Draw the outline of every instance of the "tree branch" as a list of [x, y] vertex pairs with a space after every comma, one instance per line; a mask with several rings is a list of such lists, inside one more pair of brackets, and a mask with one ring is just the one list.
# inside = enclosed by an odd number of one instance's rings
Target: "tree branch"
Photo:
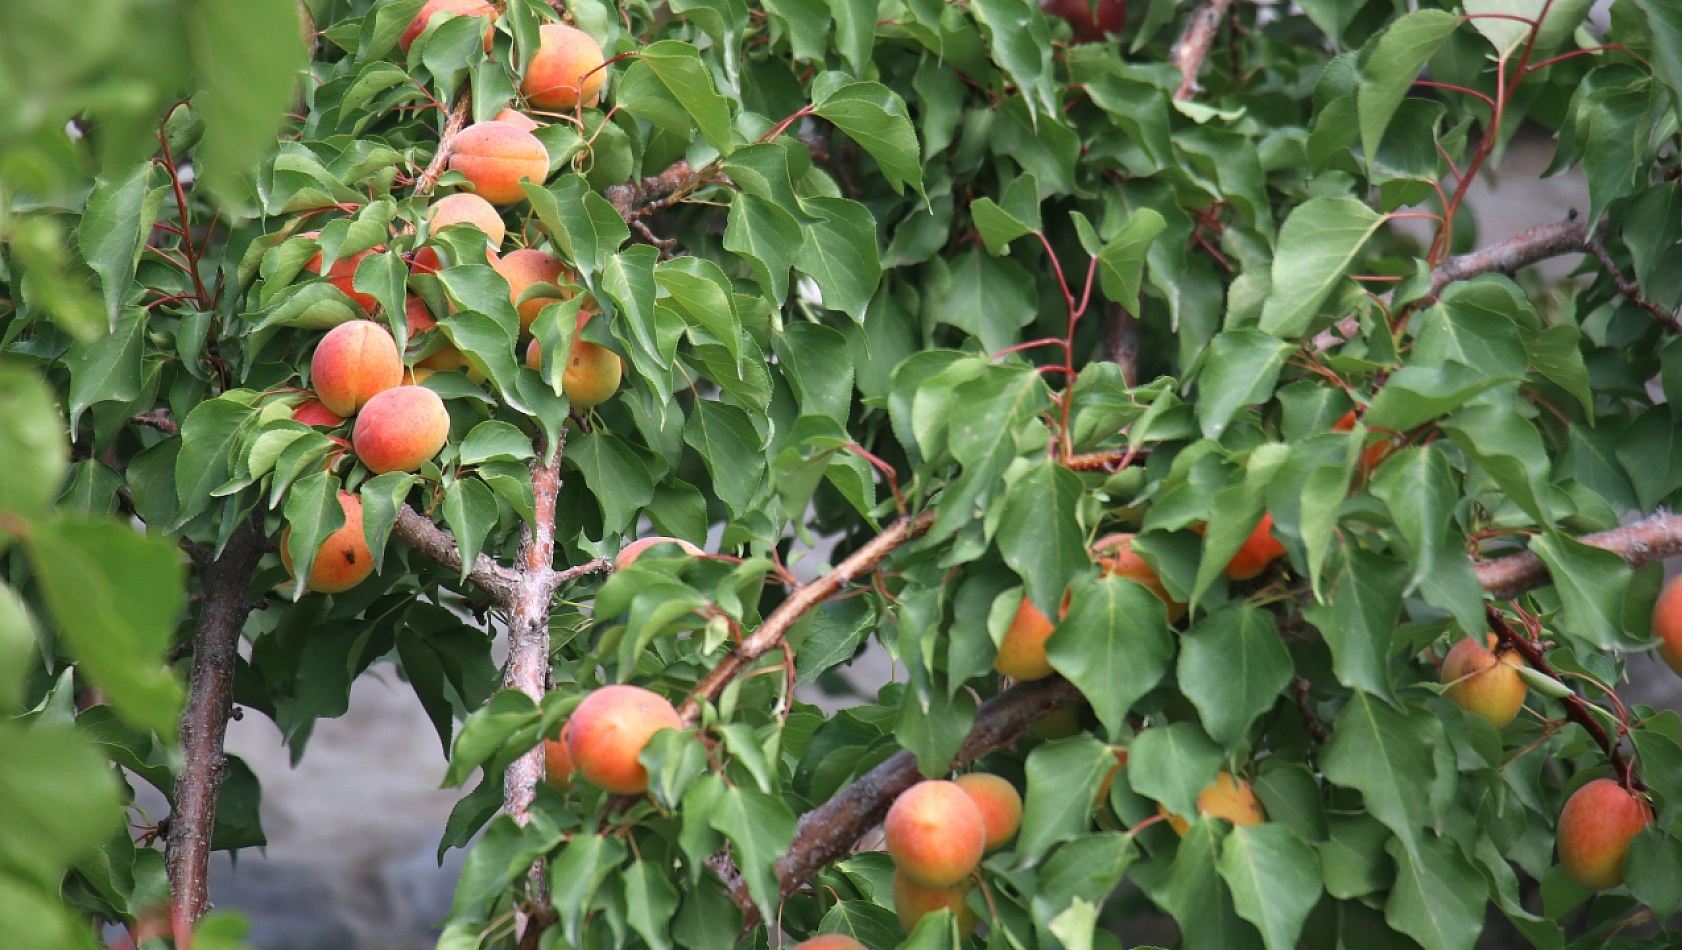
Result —
[[687, 160], [680, 159], [657, 176], [646, 177], [638, 181], [608, 187], [603, 193], [606, 198], [628, 223], [641, 215], [637, 214], [638, 206], [669, 196], [692, 184], [697, 176]]
[[151, 427], [169, 436], [179, 435], [179, 426], [173, 419], [168, 409], [156, 409], [131, 417], [130, 422], [136, 424]]
[[[1576, 538], [1580, 542], [1611, 551], [1623, 557], [1634, 569], [1682, 553], [1682, 516], [1660, 511], [1645, 519], [1611, 530]], [[1532, 552], [1526, 551], [1473, 566], [1481, 586], [1496, 600], [1511, 600], [1527, 591], [1550, 583], [1550, 575], [1540, 557]]]
[[1674, 331], [1682, 331], [1682, 320], [1642, 295], [1639, 284], [1626, 279], [1606, 250], [1598, 235], [1586, 241], [1587, 248], [1611, 277], [1620, 294], [1633, 303], [1645, 310], [1664, 326]]
[[1177, 101], [1187, 101], [1202, 90], [1196, 79], [1233, 0], [1208, 0], [1192, 12], [1180, 37], [1170, 52], [1169, 62], [1182, 73], [1182, 81], [1172, 97]]
[[208, 899], [208, 869], [219, 791], [225, 774], [224, 737], [232, 706], [234, 672], [240, 633], [255, 602], [250, 598], [250, 585], [266, 545], [258, 527], [249, 520], [234, 530], [220, 557], [198, 561], [204, 595], [194, 637], [188, 700], [181, 717], [180, 734], [183, 762], [176, 781], [166, 852], [168, 875], [173, 898], [171, 916], [177, 946], [186, 947], [194, 924], [205, 912]]
[[[412, 508], [405, 506], [398, 511], [393, 533], [424, 556], [452, 570], [460, 571], [462, 565], [460, 551], [452, 535]], [[492, 596], [500, 606], [512, 605], [519, 578], [518, 573], [500, 565], [488, 555], [481, 553], [468, 575], [469, 580]]]
[[1105, 354], [1107, 359], [1120, 367], [1124, 383], [1130, 388], [1137, 386], [1140, 320], [1122, 304], [1110, 303], [1108, 307], [1108, 320], [1106, 324]]
[[869, 572], [898, 547], [924, 534], [934, 522], [936, 511], [928, 510], [916, 516], [899, 519], [821, 578], [798, 588], [767, 617], [753, 634], [743, 640], [698, 684], [678, 712], [685, 728], [692, 728], [700, 718], [702, 701], [714, 701], [728, 684], [761, 657], [780, 647], [786, 634], [802, 616], [860, 576]]
[[[1510, 273], [1550, 258], [1572, 253], [1587, 253], [1598, 241], [1605, 224], [1592, 237], [1587, 234], [1587, 224], [1573, 212], [1563, 221], [1532, 228], [1506, 240], [1474, 252], [1448, 259], [1432, 271], [1429, 296], [1437, 296], [1451, 283], [1472, 279], [1486, 273]], [[1353, 313], [1315, 336], [1310, 345], [1315, 352], [1323, 352], [1353, 337], [1359, 330], [1359, 320]]]
[[[1626, 788], [1638, 791], [1645, 790], [1646, 786], [1631, 773], [1629, 763], [1623, 758], [1616, 741], [1609, 736], [1590, 710], [1587, 702], [1573, 693], [1562, 700], [1567, 717], [1585, 729], [1608, 757], [1620, 781]], [[1493, 605], [1485, 605], [1490, 625], [1502, 641], [1517, 651], [1531, 667], [1557, 680], [1559, 676], [1548, 663], [1540, 645], [1530, 639], [1517, 633]]]
[[455, 138], [467, 124], [472, 111], [471, 88], [464, 86], [458, 95], [457, 103], [449, 115], [441, 131], [438, 148], [428, 165], [416, 181], [413, 194], [418, 197], [430, 194], [447, 166]]
[[[539, 457], [530, 463], [535, 501], [534, 525], [523, 527], [517, 562], [519, 573], [512, 595], [508, 636], [509, 654], [504, 681], [505, 688], [518, 689], [540, 705], [548, 687], [549, 665], [549, 620], [551, 601], [561, 576], [553, 570], [556, 498], [560, 487], [560, 465], [566, 436], [563, 429], [552, 453], [540, 446]], [[544, 773], [543, 747], [539, 744], [507, 767], [503, 810], [523, 826], [529, 817], [529, 809]]]

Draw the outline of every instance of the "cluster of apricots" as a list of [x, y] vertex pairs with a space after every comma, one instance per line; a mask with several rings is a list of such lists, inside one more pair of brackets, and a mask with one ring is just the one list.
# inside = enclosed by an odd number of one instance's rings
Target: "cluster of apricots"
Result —
[[964, 774], [951, 781], [939, 780], [921, 781], [896, 798], [884, 822], [886, 847], [896, 866], [892, 887], [895, 910], [904, 929], [909, 933], [926, 914], [947, 908], [955, 915], [960, 933], [968, 936], [977, 926], [977, 916], [965, 903], [973, 884], [972, 875], [986, 852], [1000, 848], [1014, 837], [1022, 820], [1022, 800], [1015, 787], [1001, 776], [980, 772]]
[[[1025, 596], [1000, 642], [995, 662], [995, 671], [1018, 680], [1042, 680], [1053, 672], [1044, 645], [1056, 628], [1055, 624]], [[1133, 534], [1117, 533], [1098, 540], [1091, 549], [1102, 575], [1123, 577], [1138, 583], [1154, 593], [1165, 605], [1169, 622], [1175, 623], [1185, 616], [1187, 605], [1174, 599], [1149, 564], [1132, 549]], [[1271, 535], [1272, 517], [1265, 514], [1224, 570], [1231, 580], [1249, 580], [1259, 575], [1269, 564], [1285, 555], [1284, 546]], [[1059, 617], [1067, 613], [1070, 597], [1066, 592]]]

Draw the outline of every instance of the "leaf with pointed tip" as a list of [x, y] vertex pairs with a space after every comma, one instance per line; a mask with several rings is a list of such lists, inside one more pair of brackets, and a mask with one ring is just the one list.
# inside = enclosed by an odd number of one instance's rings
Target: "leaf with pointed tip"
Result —
[[732, 856], [765, 920], [773, 919], [779, 902], [778, 879], [774, 866], [777, 858], [786, 852], [793, 838], [795, 822], [786, 805], [779, 799], [752, 789], [730, 786], [719, 795], [710, 814], [710, 825], [729, 839], [732, 845]]
[[1175, 650], [1164, 606], [1154, 593], [1132, 580], [1117, 576], [1105, 576], [1078, 586], [1071, 597], [1069, 610], [1045, 644], [1051, 666], [1074, 683], [1091, 702], [1095, 714], [1114, 739], [1125, 733], [1125, 719], [1132, 705], [1157, 685], [1168, 670]]
[[1291, 657], [1277, 631], [1272, 613], [1243, 603], [1205, 617], [1184, 634], [1177, 668], [1180, 688], [1194, 704], [1209, 735], [1226, 748], [1235, 748], [1245, 737], [1255, 719], [1273, 706], [1277, 697], [1290, 682], [1294, 668]]
[[1417, 850], [1422, 828], [1432, 824], [1428, 787], [1435, 770], [1426, 729], [1418, 719], [1431, 719], [1428, 712], [1411, 707], [1402, 713], [1369, 694], [1357, 690], [1337, 716], [1331, 738], [1322, 751], [1321, 768], [1328, 781], [1361, 791], [1368, 811], [1393, 832], [1409, 851]]
[[1256, 926], [1268, 950], [1294, 950], [1308, 915], [1318, 902], [1322, 892], [1320, 863], [1314, 851], [1283, 824], [1266, 823], [1259, 825], [1234, 828], [1225, 841], [1216, 867], [1231, 891], [1237, 914]]
[[1317, 312], [1371, 236], [1386, 219], [1356, 199], [1344, 197], [1314, 197], [1294, 208], [1280, 230], [1277, 251], [1272, 264], [1272, 294], [1267, 298], [1261, 314], [1260, 329], [1283, 339], [1305, 335]]

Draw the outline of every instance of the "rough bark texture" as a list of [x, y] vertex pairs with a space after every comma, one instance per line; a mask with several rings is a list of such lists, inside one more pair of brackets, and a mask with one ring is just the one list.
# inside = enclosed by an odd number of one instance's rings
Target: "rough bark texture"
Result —
[[1182, 73], [1182, 81], [1172, 97], [1179, 101], [1189, 100], [1201, 90], [1197, 77], [1233, 0], [1210, 0], [1193, 11], [1180, 38], [1170, 52], [1169, 62]]
[[458, 97], [458, 101], [446, 121], [441, 131], [439, 145], [431, 161], [416, 181], [413, 195], [422, 196], [429, 194], [446, 168], [455, 137], [467, 124], [472, 112], [471, 89], [463, 88]]
[[181, 716], [180, 738], [183, 760], [176, 782], [166, 853], [172, 896], [172, 924], [180, 947], [208, 906], [208, 868], [219, 791], [225, 774], [224, 737], [232, 706], [234, 671], [240, 632], [254, 604], [249, 595], [251, 582], [265, 546], [259, 528], [248, 522], [235, 529], [220, 557], [212, 559], [202, 551], [196, 556], [203, 594], [195, 636], [187, 704]]
[[858, 577], [869, 572], [898, 547], [924, 534], [932, 524], [936, 513], [931, 510], [913, 517], [901, 518], [822, 577], [797, 589], [771, 613], [752, 635], [746, 638], [698, 684], [678, 712], [686, 729], [700, 720], [702, 700], [714, 701], [728, 684], [761, 657], [781, 646], [788, 631], [804, 614], [838, 592]]
[[[438, 526], [429, 518], [407, 506], [399, 510], [392, 532], [424, 556], [451, 569], [459, 571], [461, 567], [460, 550], [451, 534]], [[520, 577], [518, 573], [502, 566], [487, 554], [480, 554], [468, 576], [469, 580], [492, 596], [498, 605], [511, 605]]]
[[[1660, 512], [1640, 521], [1612, 530], [1579, 537], [1580, 542], [1616, 552], [1635, 568], [1682, 553], [1682, 515]], [[1476, 565], [1474, 569], [1483, 588], [1496, 600], [1512, 599], [1527, 591], [1551, 583], [1544, 562], [1536, 554], [1527, 551]]]
[[608, 201], [628, 222], [637, 217], [638, 206], [667, 197], [692, 184], [696, 176], [694, 171], [686, 160], [679, 160], [658, 175], [643, 178], [639, 181], [608, 187], [604, 193]]
[[[535, 528], [524, 527], [518, 557], [520, 572], [510, 608], [509, 655], [503, 686], [519, 690], [540, 704], [546, 691], [549, 671], [549, 612], [557, 581], [553, 570], [555, 505], [560, 483], [559, 473], [561, 450], [564, 446], [564, 429], [561, 443], [552, 453], [540, 452], [540, 458], [531, 463], [535, 503]], [[509, 766], [505, 778], [504, 811], [524, 825], [544, 769], [543, 747], [539, 744]]]
[[1140, 322], [1137, 317], [1124, 306], [1112, 302], [1108, 306], [1108, 319], [1106, 326], [1105, 354], [1107, 359], [1120, 367], [1125, 384], [1129, 387], [1138, 385], [1138, 363]]

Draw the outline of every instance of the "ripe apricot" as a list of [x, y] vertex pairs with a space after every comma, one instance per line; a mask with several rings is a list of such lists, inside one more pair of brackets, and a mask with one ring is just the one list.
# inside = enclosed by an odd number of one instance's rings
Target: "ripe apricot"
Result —
[[592, 784], [614, 794], [639, 794], [647, 790], [649, 776], [637, 758], [654, 733], [664, 728], [682, 728], [677, 712], [665, 698], [649, 690], [629, 685], [614, 685], [598, 689], [589, 694], [571, 715], [564, 734], [567, 750], [576, 771]]
[[355, 415], [374, 395], [401, 384], [403, 365], [394, 340], [385, 329], [372, 321], [354, 320], [335, 327], [325, 335], [314, 351], [311, 361], [311, 382], [318, 398], [331, 412], [344, 417]]
[[[383, 246], [360, 252], [349, 257], [336, 260], [327, 273], [328, 282], [351, 298], [365, 314], [372, 314], [379, 306], [377, 299], [369, 294], [358, 292], [354, 287], [354, 277], [360, 261], [372, 254], [386, 250]], [[325, 255], [318, 253], [304, 264], [304, 271], [321, 275]], [[306, 232], [299, 236], [316, 238], [320, 232]]]
[[358, 416], [353, 431], [352, 442], [357, 457], [376, 475], [395, 471], [414, 472], [442, 449], [448, 438], [450, 420], [441, 398], [433, 391], [417, 384], [388, 389], [369, 401]]
[[[1362, 451], [1358, 466], [1363, 471], [1372, 471], [1387, 457], [1395, 446], [1394, 440], [1386, 438], [1365, 446]], [[1339, 419], [1332, 427], [1333, 431], [1342, 432], [1352, 431], [1358, 418], [1355, 411], [1351, 410]]]
[[1106, 576], [1119, 576], [1135, 581], [1155, 593], [1167, 608], [1167, 616], [1170, 623], [1177, 623], [1186, 613], [1187, 605], [1172, 598], [1158, 576], [1145, 560], [1130, 548], [1134, 535], [1130, 533], [1120, 533], [1106, 536], [1093, 545], [1093, 553], [1104, 555], [1097, 558], [1097, 564]]
[[1020, 795], [1012, 784], [1002, 777], [990, 773], [976, 772], [959, 776], [954, 782], [970, 796], [982, 815], [986, 834], [986, 850], [991, 851], [1003, 846], [1016, 834], [1021, 822], [1023, 804]]
[[1665, 586], [1655, 604], [1652, 622], [1652, 634], [1661, 641], [1656, 653], [1678, 674], [1682, 676], [1682, 577], [1671, 581]]
[[686, 540], [662, 536], [656, 536], [637, 540], [621, 550], [615, 557], [615, 570], [623, 570], [629, 568], [645, 550], [652, 546], [663, 543], [677, 545], [692, 557], [699, 557], [705, 554], [702, 550]]
[[1046, 654], [1045, 643], [1056, 627], [1025, 595], [1000, 644], [994, 666], [999, 673], [1021, 681], [1036, 680], [1049, 676], [1053, 671]]
[[493, 121], [504, 122], [530, 132], [534, 132], [542, 126], [528, 115], [509, 108], [504, 108], [493, 117]]
[[1624, 881], [1624, 861], [1631, 839], [1653, 821], [1651, 811], [1646, 802], [1611, 779], [1601, 778], [1586, 783], [1569, 798], [1561, 812], [1557, 828], [1557, 846], [1561, 864], [1571, 878], [1583, 886], [1596, 889], [1613, 888]]
[[427, 28], [434, 14], [445, 12], [466, 16], [487, 16], [484, 48], [487, 53], [492, 49], [492, 34], [491, 21], [497, 16], [497, 10], [484, 0], [427, 0], [399, 39], [399, 46], [406, 55], [413, 43]]
[[987, 835], [984, 817], [972, 798], [962, 787], [951, 781], [927, 780], [918, 783], [899, 796], [889, 810], [884, 825], [887, 849], [898, 867], [914, 882], [927, 887], [948, 887], [964, 880], [978, 864], [985, 850]]
[[500, 247], [506, 235], [506, 225], [494, 206], [476, 194], [462, 192], [447, 196], [437, 201], [427, 213], [432, 231], [459, 224], [471, 224], [484, 233], [493, 247]]
[[295, 421], [312, 426], [336, 427], [344, 422], [343, 418], [332, 412], [318, 399], [310, 398], [294, 407], [291, 418]]
[[572, 777], [574, 769], [563, 738], [562, 740], [544, 740], [545, 773], [544, 781], [556, 790], [565, 793], [575, 786]]
[[[1527, 686], [1515, 668], [1525, 664], [1516, 652], [1511, 651], [1498, 655], [1476, 639], [1463, 639], [1454, 644], [1444, 661], [1440, 673], [1440, 682], [1447, 685], [1444, 695], [1463, 710], [1484, 719], [1497, 729], [1504, 727], [1514, 718], [1522, 707], [1527, 694]], [[1489, 635], [1489, 646], [1494, 646], [1496, 637]]]
[[568, 364], [563, 376], [563, 389], [573, 408], [580, 410], [587, 410], [611, 398], [618, 389], [622, 379], [623, 363], [617, 354], [603, 346], [582, 340], [575, 339], [570, 350]]
[[545, 24], [540, 29], [540, 48], [533, 54], [521, 84], [521, 91], [533, 105], [543, 109], [562, 112], [573, 110], [581, 103], [588, 108], [596, 105], [606, 74], [603, 55], [599, 46], [589, 35], [574, 27], [563, 24]]
[[967, 906], [966, 899], [974, 884], [967, 879], [947, 887], [927, 887], [919, 884], [907, 876], [902, 869], [896, 869], [892, 882], [892, 893], [895, 911], [903, 929], [909, 934], [925, 915], [943, 909], [950, 909], [956, 919], [960, 937], [966, 937], [976, 930], [978, 919], [976, 913]]
[[[312, 565], [306, 589], [312, 592], [333, 594], [350, 590], [368, 577], [373, 569], [373, 560], [364, 535], [362, 507], [358, 495], [340, 490], [338, 499], [344, 514], [344, 524], [326, 538]], [[287, 545], [292, 531], [289, 525], [281, 535], [281, 556], [284, 568], [295, 576], [292, 559]]]
[[862, 943], [850, 936], [838, 933], [832, 933], [813, 937], [795, 946], [792, 950], [867, 950]]
[[1258, 576], [1267, 565], [1285, 554], [1285, 547], [1271, 535], [1273, 520], [1270, 514], [1263, 514], [1261, 520], [1224, 569], [1226, 576], [1233, 580], [1247, 580]]
[[[527, 248], [514, 251], [502, 257], [495, 267], [509, 283], [511, 302], [517, 302], [521, 294], [534, 284], [546, 283], [558, 286], [571, 280], [572, 275], [569, 269], [557, 258], [538, 250]], [[545, 306], [563, 301], [558, 297], [539, 297], [517, 305], [521, 333], [528, 333], [530, 327]]]
[[[1265, 812], [1250, 784], [1223, 770], [1218, 773], [1215, 783], [1203, 790], [1197, 798], [1198, 814], [1217, 816], [1239, 826], [1257, 825], [1266, 820]], [[1186, 818], [1169, 813], [1164, 805], [1158, 804], [1158, 812], [1168, 815], [1167, 821], [1179, 835], [1183, 836], [1189, 828], [1189, 822]]]
[[491, 121], [474, 124], [461, 131], [454, 141], [448, 167], [462, 173], [474, 187], [476, 195], [494, 205], [508, 205], [524, 200], [525, 194], [520, 185], [521, 179], [529, 179], [533, 184], [542, 185], [548, 177], [549, 157], [544, 145], [531, 133], [510, 124]]

